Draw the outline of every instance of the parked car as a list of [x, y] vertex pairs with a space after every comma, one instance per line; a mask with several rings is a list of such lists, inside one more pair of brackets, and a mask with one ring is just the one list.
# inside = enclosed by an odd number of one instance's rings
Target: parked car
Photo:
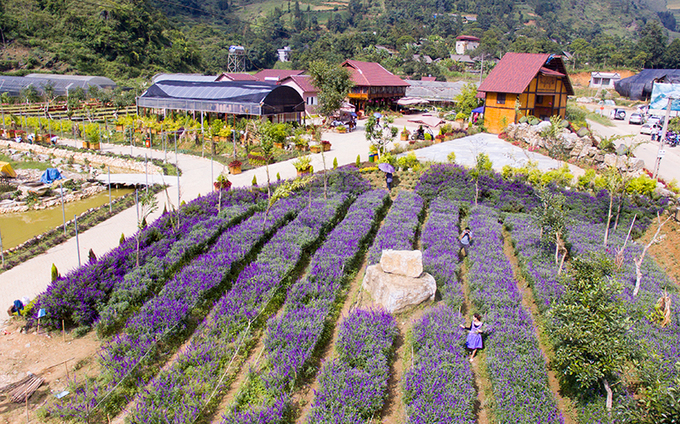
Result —
[[647, 123], [652, 124], [650, 125], [658, 124], [659, 126], [663, 126], [665, 119], [665, 118], [653, 115], [647, 119]]
[[626, 112], [624, 109], [614, 108], [610, 113], [610, 117], [611, 119], [620, 120], [625, 120], [626, 116]]
[[654, 124], [646, 123], [640, 128], [640, 134], [644, 134], [651, 135]]
[[630, 115], [629, 120], [629, 124], [641, 125], [645, 122], [644, 121], [642, 114], [637, 112], [635, 112]]

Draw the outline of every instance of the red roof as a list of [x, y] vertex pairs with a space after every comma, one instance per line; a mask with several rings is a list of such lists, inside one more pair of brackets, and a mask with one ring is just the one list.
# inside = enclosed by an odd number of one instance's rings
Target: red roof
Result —
[[353, 82], [358, 86], [403, 86], [408, 87], [410, 85], [384, 68], [378, 63], [372, 62], [365, 62], [353, 60], [347, 60], [340, 66], [347, 67], [350, 71]]
[[215, 81], [257, 81], [256, 77], [250, 74], [246, 73], [222, 73]]
[[479, 87], [478, 90], [482, 92], [494, 92], [519, 94], [523, 92], [530, 83], [532, 79], [540, 73], [553, 76], [562, 77], [566, 86], [568, 94], [573, 95], [574, 93], [563, 63], [561, 57], [547, 54], [517, 53], [511, 52], [505, 54], [501, 60], [492, 70]]
[[477, 37], [465, 35], [461, 35], [457, 37], [456, 36], [456, 40], [465, 41], [479, 42], [481, 40]]
[[294, 75], [285, 78], [280, 81], [280, 84], [285, 84], [290, 81], [298, 85], [302, 91], [307, 93], [314, 92], [318, 92], [317, 88], [313, 85], [312, 81], [312, 77], [308, 75]]
[[422, 76], [421, 81], [426, 81], [431, 82], [436, 81], [436, 77], [433, 77], [429, 76], [427, 77], [423, 77]]
[[260, 81], [280, 81], [285, 78], [294, 75], [299, 75], [305, 72], [301, 70], [287, 70], [269, 69], [265, 69], [254, 74], [255, 78]]

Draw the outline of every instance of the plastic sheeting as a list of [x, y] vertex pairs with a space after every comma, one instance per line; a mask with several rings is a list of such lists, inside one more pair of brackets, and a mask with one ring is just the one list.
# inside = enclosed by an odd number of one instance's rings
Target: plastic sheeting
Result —
[[58, 169], [54, 168], [48, 168], [42, 175], [40, 181], [45, 184], [50, 184], [55, 181], [58, 180], [62, 179], [62, 177]]
[[645, 69], [636, 75], [622, 79], [615, 83], [615, 89], [619, 94], [632, 100], [645, 100], [651, 97], [654, 82], [669, 83], [680, 83], [680, 70], [674, 69]]
[[649, 109], [664, 110], [668, 107], [668, 99], [672, 97], [671, 108], [672, 111], [680, 111], [680, 84], [674, 84], [654, 83]]

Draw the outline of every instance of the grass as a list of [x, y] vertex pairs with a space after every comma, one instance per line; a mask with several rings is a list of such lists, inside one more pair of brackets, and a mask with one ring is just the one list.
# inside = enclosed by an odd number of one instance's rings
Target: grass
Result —
[[592, 112], [590, 112], [586, 114], [586, 118], [589, 120], [593, 121], [605, 126], [610, 127], [614, 126], [614, 125], [608, 117]]
[[4, 154], [0, 154], [0, 161], [7, 162], [15, 169], [37, 169], [43, 171], [48, 168], [52, 167], [49, 162], [29, 161], [14, 161], [8, 156]]

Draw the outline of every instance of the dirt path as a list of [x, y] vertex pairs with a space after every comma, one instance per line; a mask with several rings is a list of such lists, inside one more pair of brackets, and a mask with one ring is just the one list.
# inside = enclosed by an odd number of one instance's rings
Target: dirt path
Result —
[[[544, 358], [547, 364], [549, 364], [549, 354], [552, 353], [549, 346], [545, 343], [546, 336], [541, 325], [536, 324], [540, 322], [540, 314], [534, 298], [532, 289], [529, 287], [521, 272], [518, 261], [511, 243], [510, 235], [504, 228], [503, 232], [504, 244], [504, 252], [511, 264], [513, 272], [514, 279], [517, 284], [518, 289], [522, 296], [522, 305], [531, 312], [533, 319], [533, 328], [539, 342], [539, 347]], [[548, 383], [554, 397], [555, 397], [558, 409], [562, 412], [565, 424], [576, 424], [577, 422], [574, 416], [574, 406], [568, 398], [562, 396], [558, 380], [554, 371], [547, 366]]]
[[318, 364], [316, 364], [317, 372], [311, 381], [302, 384], [293, 397], [293, 407], [298, 411], [296, 423], [302, 424], [307, 421], [315, 395], [315, 391], [319, 390], [318, 375], [322, 364], [326, 361], [330, 360], [334, 355], [335, 344], [337, 340], [339, 327], [337, 324], [342, 317], [348, 315], [351, 310], [362, 305], [361, 285], [367, 264], [365, 257], [364, 262], [347, 288], [347, 293], [339, 314], [339, 319], [335, 320], [336, 324], [334, 328], [331, 340], [321, 353]]
[[[483, 349], [477, 352], [475, 359], [471, 365], [474, 377], [474, 384], [477, 395], [477, 399], [475, 403], [475, 413], [478, 424], [490, 424], [492, 421], [489, 416], [489, 401], [493, 396], [486, 370], [486, 356]], [[466, 318], [467, 323], [471, 320], [471, 310], [470, 291], [467, 279], [467, 266], [464, 262], [461, 268], [461, 272], [464, 298], [464, 302], [461, 308], [461, 312]]]

